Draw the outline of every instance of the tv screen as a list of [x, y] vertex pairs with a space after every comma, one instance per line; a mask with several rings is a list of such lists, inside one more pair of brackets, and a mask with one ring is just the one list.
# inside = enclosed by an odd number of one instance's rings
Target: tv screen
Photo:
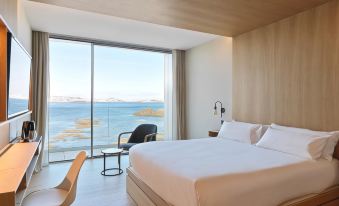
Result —
[[8, 80], [9, 78], [8, 85], [8, 118], [16, 116], [28, 111], [29, 107], [30, 78], [31, 64], [31, 57], [15, 38], [10, 35], [9, 33], [8, 38]]

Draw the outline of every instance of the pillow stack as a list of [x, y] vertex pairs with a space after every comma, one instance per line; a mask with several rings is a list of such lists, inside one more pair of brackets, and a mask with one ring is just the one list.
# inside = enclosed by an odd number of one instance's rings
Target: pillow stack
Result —
[[338, 132], [326, 132], [314, 131], [306, 129], [288, 127], [272, 124], [265, 133], [261, 140], [255, 145], [261, 147], [287, 153], [309, 159], [316, 160], [320, 158], [323, 158], [328, 160], [332, 160], [334, 150], [339, 138]]

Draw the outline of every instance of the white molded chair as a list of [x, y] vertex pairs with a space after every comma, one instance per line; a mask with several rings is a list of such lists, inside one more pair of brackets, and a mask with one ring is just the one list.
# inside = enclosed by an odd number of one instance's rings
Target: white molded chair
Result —
[[62, 182], [56, 188], [46, 189], [30, 193], [24, 198], [22, 206], [36, 206], [40, 205], [47, 206], [67, 206], [71, 205], [74, 201], [76, 196], [77, 181], [80, 170], [86, 158], [86, 152], [81, 151], [77, 156], [73, 162], [66, 176]]

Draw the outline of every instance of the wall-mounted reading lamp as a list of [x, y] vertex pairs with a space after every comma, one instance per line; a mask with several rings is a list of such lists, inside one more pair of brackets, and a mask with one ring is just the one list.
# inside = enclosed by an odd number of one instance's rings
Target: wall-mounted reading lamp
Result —
[[225, 108], [223, 107], [222, 102], [218, 101], [216, 101], [214, 105], [214, 115], [218, 115], [217, 107], [217, 103], [221, 104], [220, 105], [220, 111], [221, 125], [223, 124], [224, 120], [222, 119], [223, 115], [225, 112]]

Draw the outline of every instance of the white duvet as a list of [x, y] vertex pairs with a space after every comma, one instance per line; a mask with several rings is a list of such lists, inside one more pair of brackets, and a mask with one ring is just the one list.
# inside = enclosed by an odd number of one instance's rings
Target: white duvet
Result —
[[303, 159], [299, 157], [276, 151], [261, 148], [251, 145], [230, 140], [215, 138], [202, 139], [182, 141], [154, 142], [136, 145], [130, 151], [130, 161], [133, 171], [155, 192], [170, 204], [177, 206], [193, 206], [197, 205], [204, 206], [273, 206], [300, 196], [319, 192], [331, 186], [339, 183], [339, 163], [336, 159], [331, 162], [324, 160], [314, 161]]

